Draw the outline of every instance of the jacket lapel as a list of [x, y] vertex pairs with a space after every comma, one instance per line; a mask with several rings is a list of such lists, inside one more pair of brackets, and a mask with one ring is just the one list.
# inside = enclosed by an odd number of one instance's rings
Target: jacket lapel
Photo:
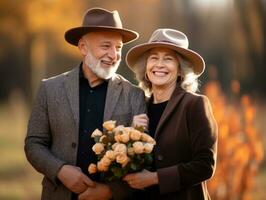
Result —
[[171, 115], [171, 114], [175, 109], [175, 108], [180, 102], [184, 96], [185, 95], [185, 91], [178, 85], [174, 91], [163, 113], [159, 121], [155, 134], [155, 139], [157, 139], [158, 138], [161, 131], [162, 127], [167, 120], [168, 120]]
[[121, 80], [119, 79], [117, 75], [115, 75], [110, 79], [108, 83], [108, 87], [107, 91], [105, 107], [104, 112], [104, 121], [110, 120], [111, 118], [117, 103], [120, 96], [120, 94], [122, 90]]
[[65, 88], [70, 106], [73, 114], [74, 120], [78, 128], [79, 126], [79, 67], [77, 67], [70, 71], [71, 72], [66, 73], [65, 81], [64, 82]]

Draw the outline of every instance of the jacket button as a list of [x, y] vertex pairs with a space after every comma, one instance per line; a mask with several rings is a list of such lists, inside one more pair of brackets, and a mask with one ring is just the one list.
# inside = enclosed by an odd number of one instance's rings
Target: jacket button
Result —
[[71, 144], [72, 148], [76, 148], [77, 144], [74, 142]]
[[162, 155], [158, 155], [157, 158], [158, 161], [162, 161], [163, 160], [163, 156]]

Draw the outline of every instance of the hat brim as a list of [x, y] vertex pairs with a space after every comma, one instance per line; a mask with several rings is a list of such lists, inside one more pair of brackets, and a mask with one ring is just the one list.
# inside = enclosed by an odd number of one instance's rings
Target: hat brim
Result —
[[127, 43], [131, 42], [135, 40], [139, 37], [139, 34], [136, 32], [131, 30], [125, 29], [116, 28], [110, 27], [100, 26], [96, 26], [98, 27], [79, 27], [73, 28], [65, 32], [65, 40], [69, 43], [73, 45], [78, 46], [78, 43], [82, 36], [90, 32], [101, 31], [111, 31], [119, 33], [122, 35], [122, 40], [124, 44]]
[[205, 68], [205, 63], [202, 57], [197, 53], [189, 49], [186, 49], [169, 43], [161, 42], [157, 42], [155, 43], [147, 43], [139, 45], [136, 46], [129, 50], [126, 56], [126, 60], [127, 64], [132, 71], [134, 72], [138, 71], [134, 68], [138, 67], [136, 65], [137, 61], [141, 58], [143, 54], [151, 49], [158, 47], [163, 47], [171, 49], [182, 55], [182, 57], [191, 63], [191, 67], [192, 67], [195, 74], [199, 76], [202, 74]]

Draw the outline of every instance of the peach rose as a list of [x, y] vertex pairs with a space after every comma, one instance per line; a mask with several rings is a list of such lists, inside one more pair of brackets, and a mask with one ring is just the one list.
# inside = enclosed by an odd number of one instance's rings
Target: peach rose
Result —
[[88, 170], [89, 174], [92, 174], [97, 172], [97, 165], [92, 163], [92, 164], [89, 165]]
[[103, 123], [103, 127], [108, 131], [112, 131], [115, 127], [116, 121], [110, 120], [108, 121], [107, 121]]
[[150, 143], [145, 143], [144, 146], [144, 153], [151, 153], [153, 149], [154, 145]]
[[103, 172], [108, 171], [108, 167], [106, 165], [105, 166], [103, 162], [99, 161], [98, 163], [97, 161], [97, 167], [98, 171], [99, 171]]
[[126, 143], [130, 140], [129, 133], [128, 132], [124, 132], [124, 133], [120, 135], [121, 142]]
[[136, 141], [140, 140], [141, 136], [141, 132], [137, 130], [131, 130], [130, 133], [130, 139]]
[[112, 161], [115, 160], [115, 154], [113, 150], [108, 150], [105, 154], [106, 157]]
[[99, 161], [102, 162], [103, 165], [107, 167], [109, 167], [110, 163], [111, 165], [111, 160], [106, 156], [105, 156]]
[[101, 143], [97, 143], [93, 145], [92, 150], [96, 153], [94, 154], [98, 155], [102, 153], [104, 149], [104, 145]]
[[134, 142], [133, 145], [134, 153], [138, 154], [142, 154], [144, 149], [144, 146], [142, 142], [136, 141], [138, 142]]
[[125, 127], [123, 131], [124, 132], [126, 132], [130, 134], [131, 131], [136, 130], [132, 127]]
[[94, 130], [94, 131], [91, 135], [92, 139], [93, 138], [97, 136], [101, 136], [104, 134], [98, 129]]
[[150, 143], [155, 145], [156, 143], [154, 139], [149, 135], [145, 133], [141, 133], [141, 141]]
[[125, 127], [122, 125], [120, 125], [116, 127], [113, 129], [113, 132], [116, 134], [120, 134], [122, 131], [123, 133], [123, 131]]
[[152, 144], [155, 145], [156, 143], [156, 141], [150, 136], [147, 142]]
[[112, 145], [112, 149], [114, 150], [118, 144], [121, 144], [117, 142]]
[[117, 144], [114, 150], [114, 153], [116, 156], [121, 153], [124, 154], [126, 154], [127, 150], [127, 148], [125, 144], [124, 144], [118, 143], [120, 144]]
[[121, 154], [118, 154], [116, 158], [116, 162], [121, 164], [123, 168], [124, 167], [125, 167], [129, 161], [129, 159], [127, 155], [123, 153], [119, 153]]
[[115, 141], [117, 142], [121, 142], [122, 140], [121, 135], [120, 134], [116, 134], [114, 137]]

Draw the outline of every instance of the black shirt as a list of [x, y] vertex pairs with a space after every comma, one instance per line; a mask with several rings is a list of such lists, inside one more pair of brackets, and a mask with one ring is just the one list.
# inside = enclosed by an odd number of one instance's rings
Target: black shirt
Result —
[[[149, 126], [148, 131], [149, 129], [149, 136], [150, 134], [153, 138], [159, 122], [159, 121], [168, 102], [169, 101], [164, 101], [166, 102], [157, 103], [157, 104], [150, 102], [149, 101], [148, 110]], [[152, 99], [151, 100], [152, 102]]]
[[79, 141], [77, 157], [77, 166], [81, 168], [84, 173], [90, 177], [93, 181], [99, 181], [99, 177], [97, 174], [89, 175], [88, 172], [88, 167], [90, 163], [97, 163], [97, 157], [92, 150], [92, 146], [95, 144], [94, 139], [90, 137], [92, 132], [96, 129], [102, 130], [103, 119], [108, 82], [104, 81], [103, 83], [92, 88], [89, 84], [88, 80], [85, 77], [82, 70], [82, 67], [80, 67], [79, 92], [79, 110], [80, 108], [79, 116], [80, 120], [79, 129]]
[[[155, 132], [156, 130], [161, 117], [165, 109], [168, 102], [169, 101], [161, 102], [163, 103], [158, 103], [156, 104], [152, 102], [153, 100], [153, 98], [151, 98], [148, 104], [148, 112], [147, 114], [149, 118], [149, 127], [148, 129], [150, 137], [151, 135], [154, 139]], [[157, 195], [159, 190], [159, 185], [153, 185], [155, 186], [151, 186], [144, 189], [146, 190], [136, 190], [138, 191], [134, 192], [133, 197], [134, 199], [143, 200], [150, 200], [154, 199], [152, 195], [154, 192], [154, 190]], [[151, 171], [156, 171], [156, 169], [155, 162], [153, 162]]]
[[[79, 127], [79, 139], [77, 157], [77, 161], [76, 165], [81, 168], [82, 172], [88, 176], [95, 181], [99, 181], [100, 177], [98, 173], [94, 174], [88, 174], [88, 167], [90, 163], [97, 163], [97, 157], [93, 151], [92, 152], [92, 147], [95, 143], [91, 137], [91, 133], [96, 129], [102, 130], [103, 119], [108, 82], [104, 81], [103, 83], [92, 88], [83, 73], [82, 64], [80, 65], [79, 80], [79, 122], [80, 120]], [[72, 192], [72, 200], [78, 200], [78, 195]]]

